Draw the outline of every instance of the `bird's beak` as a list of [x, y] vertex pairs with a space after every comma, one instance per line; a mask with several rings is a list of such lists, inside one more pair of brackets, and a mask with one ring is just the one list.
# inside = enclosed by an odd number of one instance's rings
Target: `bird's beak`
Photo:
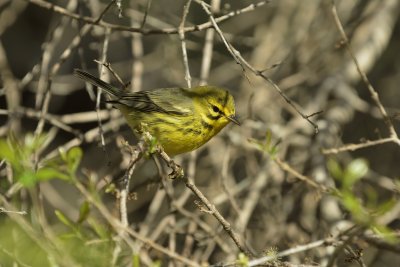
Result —
[[238, 120], [235, 115], [230, 115], [232, 116], [227, 116], [227, 119], [234, 123], [235, 123], [235, 124], [240, 126], [240, 122]]

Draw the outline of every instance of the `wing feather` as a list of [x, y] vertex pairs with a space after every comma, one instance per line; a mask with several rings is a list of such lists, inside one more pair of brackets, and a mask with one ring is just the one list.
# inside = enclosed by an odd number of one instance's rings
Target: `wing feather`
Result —
[[123, 105], [137, 110], [143, 112], [157, 112], [169, 114], [182, 115], [187, 115], [192, 113], [193, 107], [192, 99], [191, 99], [180, 92], [180, 90], [186, 90], [181, 88], [163, 88], [150, 91], [144, 91], [132, 93], [125, 93], [119, 98], [108, 102], [115, 103]]

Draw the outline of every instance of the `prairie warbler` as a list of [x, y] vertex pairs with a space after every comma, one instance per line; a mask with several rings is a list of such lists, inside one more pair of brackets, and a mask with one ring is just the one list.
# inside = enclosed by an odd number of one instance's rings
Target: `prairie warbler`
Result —
[[162, 88], [149, 91], [129, 92], [111, 85], [82, 70], [76, 69], [73, 73], [80, 78], [102, 89], [112, 96], [112, 100], [106, 102], [114, 104], [122, 113], [126, 119], [130, 127], [136, 132], [144, 129], [157, 139], [167, 154], [171, 156], [187, 152], [196, 149], [204, 144], [214, 136], [230, 122], [240, 125], [235, 116], [235, 106], [233, 97], [227, 90], [212, 86], [199, 86], [188, 89], [182, 88]]

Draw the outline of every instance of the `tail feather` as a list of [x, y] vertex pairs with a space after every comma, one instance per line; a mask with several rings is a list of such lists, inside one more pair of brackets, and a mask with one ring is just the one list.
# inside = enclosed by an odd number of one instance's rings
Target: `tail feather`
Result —
[[108, 93], [116, 97], [120, 97], [121, 92], [122, 91], [117, 88], [90, 74], [82, 70], [78, 69], [74, 69], [74, 75], [75, 75], [85, 81], [90, 83], [95, 86], [99, 87], [103, 89]]

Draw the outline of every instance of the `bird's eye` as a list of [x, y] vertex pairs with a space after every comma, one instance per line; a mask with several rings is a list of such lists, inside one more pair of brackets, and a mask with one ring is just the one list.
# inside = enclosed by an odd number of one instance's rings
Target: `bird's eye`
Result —
[[219, 113], [220, 111], [221, 110], [217, 107], [213, 105], [212, 108], [215, 113]]

